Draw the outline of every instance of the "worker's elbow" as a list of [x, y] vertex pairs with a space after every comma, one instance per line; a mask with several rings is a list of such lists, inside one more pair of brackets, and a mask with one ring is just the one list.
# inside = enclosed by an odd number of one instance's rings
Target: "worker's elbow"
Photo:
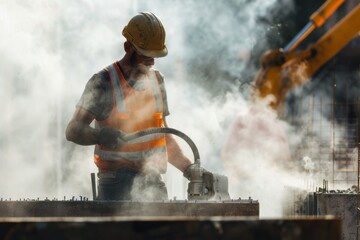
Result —
[[66, 140], [69, 141], [74, 142], [76, 134], [75, 133], [75, 132], [72, 122], [70, 122], [67, 127], [65, 133]]

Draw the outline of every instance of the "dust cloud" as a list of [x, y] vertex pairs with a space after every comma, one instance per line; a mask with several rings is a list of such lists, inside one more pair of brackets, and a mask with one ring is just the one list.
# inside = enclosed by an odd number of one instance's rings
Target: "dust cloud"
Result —
[[[165, 75], [170, 112], [168, 119], [169, 126], [184, 132], [195, 142], [200, 152], [202, 166], [210, 171], [229, 176], [231, 198], [251, 198], [260, 200], [261, 216], [281, 216], [280, 202], [282, 194], [287, 184], [298, 186], [301, 178], [290, 171], [286, 164], [287, 156], [278, 156], [279, 152], [286, 155], [286, 141], [292, 142], [298, 136], [283, 137], [292, 130], [287, 123], [279, 119], [269, 110], [257, 111], [257, 106], [249, 106], [245, 92], [239, 91], [239, 75], [245, 67], [249, 56], [259, 38], [263, 38], [269, 26], [258, 19], [268, 17], [272, 8], [292, 9], [292, 3], [274, 0], [234, 1], [144, 1], [123, 1], [106, 0], [101, 2], [91, 1], [49, 1], [41, 0], [30, 4], [15, 0], [0, 3], [0, 56], [1, 106], [5, 114], [0, 121], [0, 150], [2, 154], [1, 173], [4, 180], [1, 184], [0, 196], [4, 198], [36, 198], [72, 196], [91, 196], [90, 172], [96, 172], [92, 158], [93, 147], [77, 146], [65, 140], [64, 132], [87, 81], [95, 73], [111, 63], [121, 58], [124, 53], [122, 45], [124, 39], [121, 34], [122, 28], [135, 13], [142, 11], [152, 11], [160, 17], [167, 31], [167, 46], [170, 54], [165, 58], [157, 59], [155, 67]], [[170, 198], [185, 199], [187, 182], [179, 171], [170, 166], [164, 178], [167, 184]], [[178, 140], [191, 159], [193, 155], [185, 142]], [[240, 125], [248, 127], [242, 132], [230, 131]], [[232, 171], [227, 170], [227, 164], [231, 164]], [[234, 151], [227, 150], [232, 143]]]

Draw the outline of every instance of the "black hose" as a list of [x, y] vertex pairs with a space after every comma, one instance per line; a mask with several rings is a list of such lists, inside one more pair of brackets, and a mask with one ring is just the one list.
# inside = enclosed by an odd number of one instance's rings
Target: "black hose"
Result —
[[130, 141], [146, 135], [154, 134], [159, 133], [173, 134], [178, 136], [180, 137], [187, 142], [191, 149], [193, 153], [194, 157], [194, 163], [200, 165], [200, 159], [199, 152], [195, 144], [187, 135], [180, 131], [172, 128], [152, 128], [133, 133], [127, 134], [123, 137], [126, 141]]

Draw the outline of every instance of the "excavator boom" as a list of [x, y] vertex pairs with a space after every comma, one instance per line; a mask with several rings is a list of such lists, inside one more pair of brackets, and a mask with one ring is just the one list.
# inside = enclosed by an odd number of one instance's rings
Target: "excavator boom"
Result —
[[324, 23], [338, 8], [345, 0], [328, 0], [315, 12], [310, 16], [310, 21], [296, 36], [284, 49], [284, 52], [290, 52], [296, 49], [297, 46], [315, 29], [321, 27]]
[[[360, 4], [356, 4], [358, 5], [353, 9], [340, 21], [316, 42], [310, 45], [304, 50], [293, 51], [296, 46], [305, 38], [297, 36], [293, 42], [284, 50], [280, 49], [271, 50], [263, 55], [260, 60], [261, 64], [261, 68], [255, 79], [255, 89], [254, 97], [266, 100], [272, 108], [276, 109], [284, 103], [288, 91], [310, 79], [315, 73], [347, 45], [353, 39], [359, 35], [360, 29]], [[321, 26], [326, 19], [343, 1], [330, 1], [332, 4], [325, 3], [318, 11], [311, 16], [312, 21], [314, 26]], [[308, 34], [305, 29], [301, 34]]]

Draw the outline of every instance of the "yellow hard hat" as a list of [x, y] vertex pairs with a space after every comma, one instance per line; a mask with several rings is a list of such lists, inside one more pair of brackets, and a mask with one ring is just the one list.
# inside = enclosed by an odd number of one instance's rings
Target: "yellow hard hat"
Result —
[[167, 55], [168, 51], [165, 44], [165, 31], [163, 26], [159, 18], [154, 14], [150, 12], [140, 12], [138, 15], [134, 16], [124, 28], [122, 32], [123, 36], [134, 46], [139, 53], [145, 56], [156, 58], [157, 57], [163, 57]]

